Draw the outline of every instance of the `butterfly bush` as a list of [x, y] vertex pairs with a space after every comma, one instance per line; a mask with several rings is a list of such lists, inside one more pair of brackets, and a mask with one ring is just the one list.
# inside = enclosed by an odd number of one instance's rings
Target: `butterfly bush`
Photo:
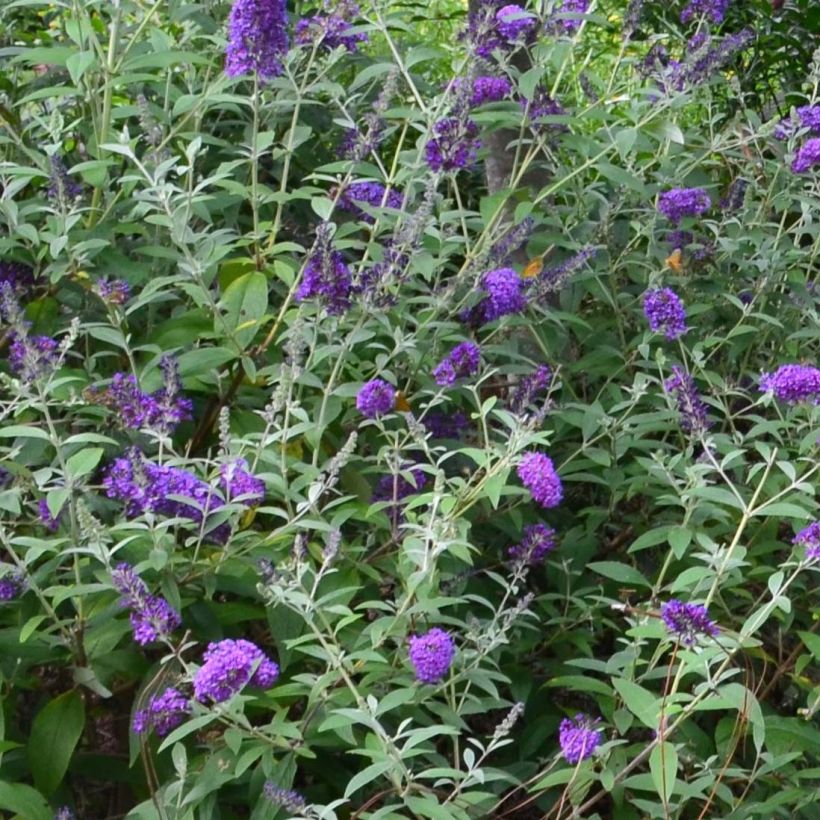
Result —
[[[812, 56], [811, 0], [792, 0], [771, 11], [729, 0], [416, 3], [258, 0], [86, 3], [4, 4], [0, 18], [0, 562], [0, 668], [5, 690], [2, 808], [30, 820], [54, 817], [388, 817], [492, 818], [810, 816], [817, 800], [806, 774], [818, 768], [814, 615], [820, 554], [817, 242], [820, 53]], [[129, 776], [106, 776], [127, 759]]]

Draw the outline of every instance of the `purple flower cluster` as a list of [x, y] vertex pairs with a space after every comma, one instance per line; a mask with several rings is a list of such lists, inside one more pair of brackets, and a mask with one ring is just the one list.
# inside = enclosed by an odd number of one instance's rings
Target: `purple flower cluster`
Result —
[[12, 371], [19, 376], [20, 380], [25, 383], [32, 382], [39, 378], [48, 378], [59, 363], [58, 343], [55, 339], [42, 335], [31, 336], [26, 333], [15, 330], [10, 334], [11, 342], [9, 349], [9, 364]]
[[281, 75], [284, 71], [282, 60], [288, 48], [286, 0], [235, 0], [229, 16], [229, 40], [226, 51], [225, 72], [228, 76], [233, 77], [249, 74], [257, 74], [262, 80]]
[[131, 610], [130, 619], [135, 641], [143, 646], [154, 641], [168, 637], [181, 623], [180, 615], [163, 598], [150, 594], [146, 585], [128, 563], [120, 563], [112, 572], [112, 584], [121, 594], [120, 605]]
[[297, 791], [290, 789], [285, 789], [268, 780], [263, 787], [263, 792], [266, 798], [277, 807], [283, 808], [292, 814], [302, 814], [307, 807], [307, 802], [303, 796]]
[[603, 736], [601, 731], [595, 728], [598, 721], [590, 719], [587, 715], [579, 713], [572, 719], [564, 719], [559, 726], [559, 743], [565, 759], [571, 764], [576, 764], [592, 756], [602, 741]]
[[803, 402], [810, 402], [816, 405], [820, 404], [820, 369], [813, 366], [797, 364], [781, 365], [774, 373], [762, 374], [760, 381], [760, 391], [765, 392], [771, 392], [779, 401], [790, 404], [795, 404]]
[[717, 627], [709, 617], [706, 607], [697, 604], [685, 603], [675, 598], [661, 605], [661, 616], [668, 630], [674, 635], [686, 646], [693, 646], [700, 635], [709, 636], [716, 636], [719, 631]]
[[820, 105], [808, 105], [806, 106], [798, 107], [790, 118], [782, 120], [775, 128], [774, 133], [775, 139], [784, 140], [790, 138], [799, 128], [807, 129], [813, 136], [820, 136]]
[[[574, 14], [581, 15], [586, 13], [590, 4], [590, 0], [563, 0], [562, 4], [558, 10], [559, 14]], [[571, 35], [581, 27], [582, 20], [578, 18], [574, 18], [565, 17], [558, 23], [558, 28]]]
[[747, 28], [718, 40], [713, 39], [704, 32], [692, 38], [685, 58], [681, 61], [669, 60], [659, 78], [662, 87], [680, 91], [697, 86], [705, 82], [720, 69], [729, 63], [736, 54], [747, 47], [755, 39], [755, 32], [751, 29]]
[[531, 525], [524, 527], [522, 541], [508, 548], [508, 555], [512, 560], [530, 564], [538, 564], [552, 551], [557, 547], [556, 530], [542, 523]]
[[461, 316], [462, 320], [469, 324], [476, 326], [493, 321], [505, 315], [522, 312], [527, 307], [527, 300], [524, 293], [525, 285], [518, 273], [513, 268], [500, 268], [485, 273], [481, 281], [481, 288], [486, 295], [476, 306], [463, 312]]
[[395, 505], [402, 500], [421, 491], [427, 483], [427, 475], [421, 468], [404, 465], [403, 470], [411, 473], [412, 481], [398, 473], [383, 476], [378, 482], [372, 497], [373, 502], [391, 501]]
[[805, 547], [805, 557], [807, 561], [820, 560], [820, 521], [814, 521], [796, 534], [792, 542], [794, 545], [800, 545]]
[[651, 330], [655, 332], [663, 332], [668, 340], [674, 340], [680, 337], [687, 331], [685, 309], [683, 303], [674, 291], [669, 288], [655, 288], [649, 290], [644, 294], [643, 303], [643, 309]]
[[296, 300], [301, 302], [315, 297], [324, 307], [329, 314], [334, 315], [342, 314], [349, 307], [352, 289], [352, 274], [341, 253], [332, 248], [328, 227], [324, 225], [319, 228], [316, 246], [306, 262], [301, 281], [295, 295]]
[[394, 189], [388, 191], [384, 185], [375, 181], [362, 181], [349, 184], [340, 193], [337, 202], [340, 209], [348, 212], [359, 218], [369, 222], [373, 222], [373, 217], [362, 209], [360, 205], [364, 204], [372, 208], [388, 207], [395, 209], [401, 209], [404, 197], [402, 193]]
[[792, 163], [791, 169], [795, 173], [803, 173], [810, 170], [815, 166], [820, 165], [820, 137], [816, 137], [808, 140], [800, 147]]
[[92, 386], [85, 392], [90, 401], [104, 406], [113, 411], [115, 420], [124, 428], [137, 430], [147, 428], [151, 428], [169, 435], [181, 422], [192, 418], [193, 405], [191, 401], [180, 394], [181, 388], [176, 361], [168, 357], [163, 357], [161, 363], [164, 379], [164, 386], [154, 393], [148, 394], [140, 390], [135, 376], [131, 374], [116, 373], [107, 387]]
[[711, 200], [707, 192], [702, 188], [675, 188], [661, 194], [658, 201], [658, 210], [674, 224], [678, 225], [684, 217], [693, 217], [701, 215], [711, 207]]
[[70, 177], [64, 162], [59, 155], [55, 154], [50, 157], [50, 171], [48, 191], [48, 196], [53, 202], [66, 204], [72, 202], [81, 196], [83, 192], [82, 186]]
[[681, 12], [680, 17], [681, 23], [687, 23], [697, 16], [707, 16], [715, 23], [721, 23], [724, 19], [730, 0], [690, 0], [687, 5]]
[[131, 295], [131, 290], [129, 284], [123, 280], [100, 279], [96, 284], [96, 291], [102, 300], [113, 305], [122, 305], [126, 303]]
[[132, 729], [137, 734], [146, 734], [154, 730], [159, 737], [164, 737], [183, 722], [191, 710], [191, 705], [188, 699], [173, 687], [169, 687], [162, 694], [151, 696], [147, 708], [136, 712], [132, 722]]
[[507, 230], [491, 247], [487, 255], [489, 266], [505, 266], [509, 261], [512, 255], [528, 241], [534, 226], [534, 221], [531, 217], [527, 217], [518, 224]]
[[230, 699], [247, 684], [262, 688], [270, 688], [279, 676], [279, 670], [277, 664], [270, 660], [258, 646], [246, 640], [236, 640], [226, 639], [209, 645], [203, 656], [204, 663], [195, 674], [193, 682], [195, 698], [200, 702], [212, 702], [219, 703]]
[[[203, 519], [224, 505], [215, 490], [208, 484], [189, 472], [172, 466], [154, 464], [146, 460], [139, 450], [131, 449], [126, 456], [115, 459], [102, 481], [108, 497], [125, 502], [126, 516], [135, 517], [148, 512], [175, 518], [185, 518], [201, 524]], [[215, 527], [206, 534], [208, 539], [215, 543], [225, 543], [230, 535], [230, 525], [226, 522]]]
[[359, 44], [368, 41], [368, 34], [352, 32], [350, 20], [359, 14], [359, 6], [351, 0], [325, 0], [324, 5], [325, 13], [301, 19], [297, 22], [294, 33], [294, 40], [297, 45], [306, 46], [316, 43], [324, 50], [331, 51], [341, 46], [351, 53], [357, 51]]
[[437, 121], [433, 127], [433, 137], [425, 144], [425, 160], [432, 171], [456, 171], [474, 163], [481, 143], [478, 139], [478, 127], [472, 119], [463, 117], [449, 117]]
[[239, 458], [220, 465], [220, 480], [224, 495], [226, 501], [237, 501], [247, 505], [258, 505], [263, 501], [265, 494], [265, 486], [264, 481], [248, 472], [248, 463], [245, 459]]
[[680, 366], [674, 365], [672, 369], [673, 374], [665, 383], [665, 389], [675, 397], [679, 413], [681, 428], [687, 432], [697, 435], [705, 431], [710, 425], [707, 416], [707, 408], [701, 399], [693, 378]]
[[394, 387], [382, 379], [374, 379], [364, 384], [357, 393], [356, 404], [358, 410], [366, 417], [371, 419], [388, 413], [394, 409], [396, 400]]
[[732, 181], [724, 197], [720, 200], [719, 205], [720, 209], [725, 212], [732, 212], [739, 211], [742, 207], [744, 203], [748, 186], [748, 181], [740, 177]]
[[519, 415], [525, 413], [539, 394], [545, 391], [549, 385], [552, 377], [552, 370], [546, 365], [539, 365], [533, 372], [520, 378], [514, 389], [510, 393], [507, 404], [510, 411]]
[[468, 85], [458, 77], [453, 84], [453, 91], [457, 96], [466, 85], [467, 102], [468, 108], [474, 108], [487, 103], [501, 101], [512, 93], [512, 85], [506, 77], [491, 75], [478, 75]]
[[423, 635], [414, 635], [409, 638], [409, 659], [415, 671], [416, 680], [422, 683], [435, 683], [444, 678], [451, 666], [455, 653], [455, 647], [452, 639], [448, 633], [435, 626]]
[[0, 578], [0, 602], [8, 602], [18, 597], [25, 590], [25, 581], [23, 575], [18, 572], [13, 572]]
[[563, 496], [563, 488], [560, 478], [556, 472], [552, 461], [547, 455], [540, 452], [534, 451], [525, 454], [521, 459], [517, 468], [517, 474], [536, 502], [546, 508], [552, 508], [557, 506], [561, 503]]
[[597, 249], [591, 246], [587, 246], [558, 264], [547, 267], [540, 271], [536, 277], [527, 282], [527, 290], [529, 298], [534, 301], [543, 301], [549, 298], [549, 295], [560, 290], [574, 273], [579, 270], [597, 253]]
[[536, 19], [519, 5], [513, 4], [508, 4], [499, 9], [495, 15], [497, 32], [509, 43], [525, 38], [537, 25]]
[[[531, 100], [521, 99], [520, 104], [530, 123], [536, 123], [544, 117], [553, 116], [565, 116], [567, 112], [560, 103], [551, 96], [545, 87], [539, 85], [535, 89]], [[568, 127], [563, 124], [543, 124], [541, 127], [554, 131], [567, 131]]]
[[33, 270], [27, 265], [12, 261], [0, 261], [0, 288], [7, 287], [12, 291], [19, 293], [34, 287], [34, 277]]
[[43, 525], [52, 532], [56, 532], [58, 530], [63, 517], [63, 510], [58, 511], [56, 515], [52, 515], [46, 498], [42, 498], [38, 500], [38, 514]]
[[469, 428], [470, 423], [466, 415], [460, 411], [449, 413], [435, 411], [426, 415], [423, 419], [423, 423], [426, 429], [434, 439], [458, 439], [465, 430]]
[[457, 379], [471, 376], [477, 373], [480, 365], [480, 348], [474, 343], [467, 341], [456, 345], [447, 356], [433, 369], [433, 375], [437, 384], [441, 386], [454, 385]]

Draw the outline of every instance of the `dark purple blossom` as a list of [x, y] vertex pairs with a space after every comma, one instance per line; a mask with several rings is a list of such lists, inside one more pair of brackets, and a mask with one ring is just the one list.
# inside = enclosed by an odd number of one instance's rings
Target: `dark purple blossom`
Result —
[[543, 302], [548, 299], [550, 295], [562, 289], [573, 274], [580, 270], [586, 263], [596, 255], [597, 249], [591, 246], [587, 246], [559, 263], [544, 268], [533, 278], [526, 282], [526, 287], [528, 298], [533, 301]]
[[493, 266], [506, 266], [513, 254], [527, 242], [532, 232], [535, 223], [533, 218], [527, 217], [518, 224], [512, 227], [491, 246], [487, 257], [488, 265]]
[[794, 173], [803, 173], [810, 170], [815, 166], [820, 165], [820, 137], [816, 137], [808, 140], [800, 147], [792, 163], [791, 168]]
[[258, 646], [246, 640], [236, 640], [226, 639], [209, 645], [203, 656], [203, 665], [195, 674], [193, 682], [195, 696], [198, 701], [219, 703], [230, 699], [247, 684], [266, 689], [271, 687], [278, 677], [279, 671], [277, 664], [270, 660]]
[[456, 345], [447, 356], [433, 369], [433, 375], [437, 384], [441, 386], [453, 385], [457, 379], [471, 376], [478, 372], [480, 361], [480, 348], [475, 344], [468, 341]]
[[710, 425], [707, 416], [707, 408], [701, 399], [693, 378], [682, 367], [676, 365], [672, 367], [673, 374], [665, 383], [665, 389], [674, 395], [678, 408], [681, 428], [687, 432], [697, 435], [705, 431]]
[[476, 306], [463, 312], [461, 319], [471, 325], [479, 325], [493, 321], [505, 315], [523, 312], [527, 305], [527, 300], [525, 294], [525, 284], [517, 272], [511, 268], [501, 268], [485, 273], [481, 281], [481, 288], [486, 295]]
[[724, 19], [726, 11], [730, 3], [730, 0], [690, 0], [681, 12], [680, 17], [681, 23], [687, 23], [694, 18], [700, 16], [705, 16], [715, 23], [721, 23]]
[[59, 155], [55, 154], [50, 157], [50, 171], [48, 191], [48, 198], [55, 202], [67, 204], [72, 202], [81, 196], [83, 192], [82, 186], [70, 177], [64, 162]]
[[775, 138], [782, 140], [788, 139], [800, 128], [807, 129], [813, 136], [820, 136], [820, 105], [809, 105], [798, 107], [790, 117], [781, 121], [776, 127], [774, 133]]
[[302, 814], [307, 807], [307, 802], [303, 796], [297, 791], [290, 789], [285, 789], [268, 780], [262, 789], [265, 796], [275, 806], [283, 808], [293, 815]]
[[510, 392], [507, 404], [510, 411], [519, 415], [525, 413], [535, 400], [537, 396], [548, 388], [552, 377], [552, 370], [546, 365], [539, 365], [533, 372], [520, 378], [515, 386]]
[[230, 77], [256, 73], [262, 80], [281, 75], [284, 71], [282, 60], [288, 48], [286, 0], [235, 0], [229, 19], [229, 40], [226, 51], [225, 72]]
[[96, 291], [102, 300], [113, 305], [122, 305], [126, 303], [131, 295], [131, 290], [129, 285], [126, 281], [116, 279], [112, 280], [108, 279], [101, 279], [96, 284]]
[[63, 517], [63, 509], [59, 510], [56, 515], [52, 515], [46, 498], [42, 498], [38, 500], [38, 514], [43, 525], [52, 532], [56, 532], [58, 530]]
[[352, 183], [343, 188], [338, 198], [337, 203], [340, 209], [351, 213], [357, 217], [369, 222], [373, 222], [373, 217], [362, 209], [361, 204], [374, 208], [387, 207], [395, 209], [401, 209], [404, 197], [402, 193], [394, 189], [389, 190], [381, 183], [374, 181], [361, 181]]
[[595, 727], [599, 720], [591, 720], [587, 715], [579, 713], [572, 719], [563, 719], [559, 727], [559, 743], [566, 762], [574, 765], [592, 756], [602, 741], [603, 735], [601, 731]]
[[303, 301], [314, 298], [320, 302], [329, 314], [336, 315], [343, 313], [349, 307], [352, 289], [352, 275], [341, 253], [332, 248], [328, 226], [322, 225], [317, 231], [317, 239], [316, 246], [306, 262], [301, 281], [295, 295], [296, 301]]
[[364, 384], [357, 393], [356, 404], [358, 410], [368, 418], [375, 418], [388, 413], [395, 408], [395, 388], [384, 380], [374, 379]]
[[655, 288], [649, 290], [644, 294], [643, 303], [643, 309], [651, 330], [655, 332], [663, 332], [668, 340], [673, 340], [679, 338], [687, 331], [685, 309], [683, 303], [674, 291], [669, 288]]
[[21, 572], [17, 571], [13, 571], [0, 578], [0, 602], [8, 602], [13, 600], [19, 596], [25, 589], [25, 579]]
[[159, 737], [163, 737], [170, 733], [173, 729], [181, 725], [191, 710], [190, 701], [175, 688], [169, 687], [163, 692], [150, 698], [147, 708], [136, 712], [133, 719], [132, 728], [136, 734], [146, 734], [154, 730]]
[[552, 97], [545, 87], [539, 85], [535, 89], [531, 100], [521, 99], [520, 104], [526, 115], [528, 122], [536, 128], [556, 132], [568, 131], [568, 125], [559, 123], [540, 123], [543, 117], [564, 116], [568, 113], [559, 102]]
[[701, 215], [711, 207], [711, 200], [707, 192], [702, 188], [675, 188], [661, 194], [658, 201], [658, 210], [674, 224], [678, 225], [684, 217], [693, 217]]
[[410, 636], [408, 653], [411, 664], [414, 668], [417, 681], [424, 683], [435, 683], [443, 679], [449, 670], [455, 654], [455, 647], [452, 639], [448, 633], [435, 626], [423, 635]]
[[814, 521], [796, 534], [792, 542], [794, 545], [800, 545], [805, 547], [805, 558], [807, 561], [820, 560], [820, 521]]
[[676, 599], [672, 599], [661, 606], [661, 616], [668, 630], [680, 640], [686, 646], [693, 646], [700, 635], [709, 636], [716, 636], [719, 631], [717, 627], [709, 617], [706, 607], [698, 604], [686, 603]]
[[[513, 87], [507, 77], [491, 75], [478, 75], [468, 85], [468, 95], [467, 104], [471, 109], [487, 103], [500, 101], [510, 95]], [[453, 84], [453, 92], [458, 95], [464, 85], [464, 81], [459, 78]]]
[[556, 531], [547, 525], [542, 523], [531, 525], [524, 527], [523, 536], [521, 542], [508, 548], [508, 556], [515, 561], [531, 564], [539, 564], [552, 551], [557, 547]]
[[555, 470], [552, 460], [544, 453], [533, 451], [525, 454], [521, 459], [517, 468], [517, 473], [523, 484], [530, 492], [534, 500], [544, 508], [553, 508], [560, 504], [563, 498], [563, 488], [560, 478]]
[[353, 32], [350, 20], [359, 14], [359, 6], [350, 0], [325, 0], [323, 7], [325, 13], [301, 19], [297, 22], [294, 33], [295, 44], [302, 46], [317, 44], [324, 50], [331, 51], [341, 46], [351, 53], [356, 51], [360, 43], [368, 42], [368, 35], [362, 32]]
[[[127, 517], [135, 517], [149, 512], [174, 518], [186, 518], [200, 525], [204, 518], [224, 505], [214, 488], [191, 473], [176, 467], [155, 464], [146, 460], [139, 450], [131, 449], [126, 456], [115, 459], [102, 481], [108, 497], [124, 502]], [[225, 543], [230, 535], [230, 525], [226, 522], [208, 530], [204, 537], [215, 543]]]
[[508, 4], [499, 9], [495, 15], [497, 31], [508, 43], [521, 39], [530, 33], [535, 27], [537, 23], [536, 19], [519, 5], [513, 4]]
[[719, 207], [724, 213], [737, 211], [741, 209], [743, 205], [748, 187], [748, 181], [739, 177], [732, 181], [724, 197], [720, 200]]
[[238, 501], [246, 505], [258, 505], [263, 501], [265, 494], [265, 486], [264, 481], [248, 472], [248, 463], [245, 459], [237, 458], [220, 466], [220, 481], [224, 496], [226, 501]]
[[15, 329], [10, 335], [11, 343], [9, 350], [9, 364], [12, 371], [18, 375], [23, 382], [32, 382], [39, 378], [48, 378], [53, 372], [59, 361], [58, 342], [52, 338], [44, 335], [33, 336]]
[[426, 415], [422, 420], [426, 429], [434, 439], [458, 439], [465, 430], [469, 428], [470, 423], [466, 415], [460, 411], [449, 413], [435, 411]]
[[438, 120], [433, 127], [433, 137], [425, 144], [425, 160], [432, 171], [452, 171], [465, 168], [475, 162], [480, 144], [478, 137], [478, 127], [472, 119], [461, 117], [452, 117]]
[[760, 381], [760, 391], [765, 392], [771, 392], [779, 401], [790, 404], [809, 402], [820, 406], [820, 369], [814, 366], [797, 364], [787, 364], [779, 367], [775, 372], [762, 375]]
[[181, 623], [180, 615], [163, 598], [150, 594], [144, 582], [127, 563], [120, 563], [112, 572], [112, 584], [121, 594], [120, 605], [131, 610], [130, 619], [135, 641], [143, 646], [154, 641], [167, 638]]
[[[557, 9], [558, 13], [562, 15], [566, 14], [581, 15], [586, 13], [590, 4], [590, 0], [563, 0], [561, 6]], [[563, 17], [557, 24], [558, 28], [569, 34], [573, 33], [579, 29], [583, 20], [576, 17]]]
[[32, 268], [27, 265], [13, 261], [0, 261], [0, 288], [4, 286], [9, 286], [10, 290], [19, 294], [34, 287], [34, 276]]
[[412, 477], [412, 481], [400, 473], [383, 476], [378, 482], [372, 497], [372, 502], [380, 502], [389, 501], [395, 505], [402, 500], [421, 491], [427, 483], [427, 475], [421, 468], [404, 465], [403, 472], [409, 472]]
[[690, 40], [688, 51], [682, 61], [670, 61], [659, 77], [660, 85], [667, 89], [682, 91], [703, 84], [720, 69], [727, 65], [736, 54], [747, 47], [754, 40], [755, 32], [747, 28], [718, 40], [712, 38], [704, 32]]

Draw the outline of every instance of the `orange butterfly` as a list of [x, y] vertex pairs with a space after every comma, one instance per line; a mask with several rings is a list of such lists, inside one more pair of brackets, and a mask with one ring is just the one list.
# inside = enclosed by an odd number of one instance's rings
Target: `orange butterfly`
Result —
[[401, 412], [411, 412], [412, 409], [405, 394], [400, 390], [396, 390], [394, 396], [396, 409]]
[[528, 262], [521, 273], [522, 277], [527, 279], [536, 277], [541, 273], [544, 267], [544, 262], [543, 257], [536, 257]]
[[665, 259], [665, 264], [676, 273], [680, 273], [683, 271], [682, 252], [679, 248], [674, 250], [670, 256]]

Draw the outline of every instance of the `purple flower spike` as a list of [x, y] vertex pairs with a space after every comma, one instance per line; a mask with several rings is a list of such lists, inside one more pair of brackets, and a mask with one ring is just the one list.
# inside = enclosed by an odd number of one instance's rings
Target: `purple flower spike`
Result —
[[598, 729], [594, 728], [598, 721], [590, 719], [587, 715], [579, 713], [572, 719], [564, 719], [561, 723], [559, 729], [559, 741], [562, 752], [566, 761], [572, 764], [576, 764], [592, 756], [602, 741], [602, 732]]
[[131, 610], [130, 619], [135, 641], [143, 646], [154, 641], [167, 637], [182, 623], [179, 614], [162, 598], [150, 594], [145, 584], [127, 563], [121, 563], [112, 572], [112, 584], [121, 594], [120, 605]]
[[770, 392], [780, 401], [791, 405], [806, 402], [820, 405], [820, 369], [814, 366], [795, 364], [788, 364], [780, 367], [773, 373], [763, 374], [760, 380], [760, 390], [764, 392]]
[[294, 33], [294, 39], [297, 45], [308, 46], [317, 43], [324, 51], [331, 51], [341, 46], [351, 53], [357, 51], [360, 43], [367, 42], [368, 36], [364, 33], [353, 33], [350, 20], [359, 14], [359, 6], [349, 0], [325, 0], [324, 7], [326, 13], [298, 20]]
[[719, 632], [718, 628], [709, 617], [706, 607], [697, 604], [685, 603], [675, 598], [662, 605], [661, 616], [668, 630], [686, 646], [693, 646], [700, 635], [711, 636], [716, 636]]
[[[585, 14], [590, 4], [590, 0], [564, 0], [559, 10], [562, 13]], [[581, 26], [582, 20], [580, 19], [564, 18], [560, 24], [564, 31], [570, 34], [578, 30]]]
[[476, 326], [493, 321], [506, 315], [522, 312], [527, 306], [527, 299], [525, 295], [525, 283], [513, 268], [500, 268], [488, 272], [482, 277], [481, 286], [486, 295], [476, 306], [463, 312], [461, 316], [462, 320], [472, 325]]
[[478, 127], [474, 121], [468, 118], [451, 117], [440, 120], [433, 125], [433, 136], [425, 145], [425, 160], [432, 171], [454, 171], [465, 168], [475, 162], [480, 144], [478, 137]]
[[471, 376], [478, 372], [480, 361], [480, 348], [472, 342], [463, 342], [453, 348], [446, 358], [441, 361], [433, 370], [433, 375], [438, 385], [443, 386], [453, 385], [457, 379]]
[[265, 493], [265, 486], [264, 482], [247, 471], [248, 463], [245, 459], [240, 458], [220, 466], [220, 478], [226, 501], [237, 499], [247, 505], [258, 505], [263, 501]]
[[517, 473], [523, 484], [530, 492], [534, 500], [543, 507], [550, 508], [558, 506], [563, 498], [563, 490], [561, 481], [554, 468], [552, 460], [545, 454], [536, 451], [527, 453], [523, 456], [517, 468]]
[[820, 164], [820, 137], [816, 137], [806, 141], [798, 151], [796, 156], [792, 163], [792, 171], [795, 173], [803, 173]]
[[690, 0], [687, 6], [681, 12], [680, 17], [681, 23], [687, 23], [694, 18], [702, 15], [710, 18], [713, 23], [721, 23], [724, 19], [730, 0]]
[[510, 411], [519, 415], [525, 413], [538, 395], [546, 390], [550, 383], [552, 376], [552, 370], [546, 365], [540, 365], [531, 373], [522, 377], [510, 394], [508, 405]]
[[229, 42], [226, 50], [225, 73], [231, 77], [257, 73], [261, 80], [279, 76], [283, 73], [282, 59], [288, 48], [286, 0], [235, 0], [229, 19]]
[[357, 409], [366, 417], [371, 419], [388, 413], [395, 408], [395, 388], [384, 380], [374, 379], [364, 384], [357, 394], [356, 403]]
[[164, 737], [182, 723], [191, 710], [191, 706], [189, 700], [173, 687], [169, 687], [162, 694], [152, 696], [146, 709], [136, 712], [133, 719], [132, 728], [136, 734], [146, 734], [153, 730], [159, 737]]
[[797, 533], [792, 542], [793, 544], [805, 546], [805, 557], [807, 561], [820, 560], [820, 521], [815, 521]]
[[463, 412], [459, 411], [452, 413], [447, 413], [435, 411], [430, 413], [423, 418], [423, 423], [426, 429], [434, 439], [459, 439], [461, 435], [470, 425], [468, 418]]
[[707, 408], [701, 399], [693, 378], [680, 366], [675, 365], [672, 369], [674, 374], [665, 383], [665, 387], [675, 398], [679, 412], [681, 429], [696, 435], [706, 430], [710, 426], [707, 417]]
[[326, 225], [322, 225], [317, 232], [318, 236], [316, 247], [306, 262], [301, 281], [294, 298], [299, 302], [316, 298], [330, 315], [338, 315], [344, 313], [350, 305], [352, 286], [352, 274], [341, 253], [332, 248], [330, 241], [330, 234]]
[[424, 683], [435, 683], [441, 680], [447, 673], [452, 663], [455, 652], [454, 644], [449, 634], [440, 628], [434, 627], [423, 635], [410, 637], [408, 654], [415, 671], [417, 681]]
[[534, 565], [542, 562], [545, 557], [557, 547], [556, 530], [542, 523], [529, 525], [524, 528], [523, 536], [521, 542], [512, 546], [508, 550], [508, 556], [515, 561]]
[[711, 207], [711, 200], [707, 192], [702, 188], [675, 188], [661, 194], [658, 201], [658, 210], [676, 226], [685, 217], [692, 217], [701, 215]]
[[647, 291], [644, 296], [643, 305], [644, 313], [653, 332], [663, 332], [668, 340], [674, 340], [683, 335], [687, 330], [685, 309], [683, 303], [674, 291], [669, 288], [657, 288]]
[[510, 4], [503, 7], [495, 13], [497, 29], [501, 36], [510, 42], [520, 39], [534, 28], [537, 21], [519, 5]]
[[302, 814], [308, 806], [307, 802], [303, 796], [297, 791], [290, 789], [285, 789], [268, 780], [263, 787], [263, 792], [266, 798], [277, 807], [283, 808], [292, 814]]
[[260, 648], [248, 641], [226, 639], [209, 645], [203, 656], [204, 664], [195, 674], [193, 683], [195, 697], [201, 703], [212, 702], [219, 703], [230, 699], [247, 684], [262, 688], [270, 688], [280, 674], [277, 664], [267, 658]]

